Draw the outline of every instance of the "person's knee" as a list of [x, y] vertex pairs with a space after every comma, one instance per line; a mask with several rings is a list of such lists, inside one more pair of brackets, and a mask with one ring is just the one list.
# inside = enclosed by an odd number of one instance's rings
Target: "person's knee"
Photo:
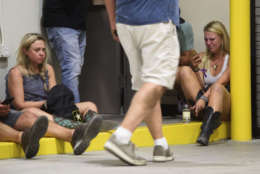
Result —
[[154, 88], [155, 94], [156, 94], [160, 97], [163, 95], [166, 90], [166, 88], [162, 86], [156, 85]]
[[29, 113], [27, 112], [31, 113], [35, 113], [36, 111], [36, 109], [34, 108], [26, 108], [22, 110], [24, 113]]
[[224, 91], [224, 86], [220, 84], [216, 84], [218, 83], [214, 84], [211, 86], [210, 92], [212, 96], [214, 94], [221, 95]]
[[37, 118], [37, 116], [31, 112], [27, 111], [24, 111], [20, 116], [17, 121], [15, 125], [15, 128], [21, 129], [19, 128], [27, 127], [33, 125], [34, 121], [35, 122]]
[[178, 73], [179, 77], [183, 78], [188, 77], [192, 74], [190, 73], [193, 73], [193, 70], [188, 66], [182, 66], [180, 67], [179, 68]]
[[33, 107], [29, 108], [26, 108], [21, 111], [25, 112], [29, 112], [37, 116], [37, 117], [41, 116], [45, 116], [46, 117], [50, 120], [53, 121], [54, 117], [54, 116], [38, 108], [34, 108]]
[[23, 112], [21, 116], [22, 119], [29, 120], [31, 121], [32, 119], [33, 123], [37, 118], [37, 117], [34, 113], [26, 111], [27, 112]]
[[157, 98], [161, 98], [161, 97], [166, 90], [167, 89], [163, 86], [157, 84], [151, 83], [147, 83], [143, 86], [143, 90], [141, 91], [145, 91], [146, 94], [144, 95], [147, 95], [152, 96]]
[[92, 110], [93, 111], [98, 112], [98, 111], [97, 107], [95, 103], [88, 101], [90, 102], [86, 102], [86, 107], [87, 105], [88, 110]]

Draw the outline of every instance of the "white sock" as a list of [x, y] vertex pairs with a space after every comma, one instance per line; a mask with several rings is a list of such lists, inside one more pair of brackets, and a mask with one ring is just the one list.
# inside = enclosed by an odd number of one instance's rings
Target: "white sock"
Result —
[[168, 144], [166, 139], [165, 138], [165, 137], [157, 139], [154, 141], [155, 147], [157, 145], [162, 146], [165, 150], [168, 149]]
[[120, 126], [121, 127], [118, 127], [114, 133], [115, 136], [117, 140], [118, 141], [122, 144], [128, 144], [131, 138], [132, 134], [132, 132], [127, 129], [124, 128]]

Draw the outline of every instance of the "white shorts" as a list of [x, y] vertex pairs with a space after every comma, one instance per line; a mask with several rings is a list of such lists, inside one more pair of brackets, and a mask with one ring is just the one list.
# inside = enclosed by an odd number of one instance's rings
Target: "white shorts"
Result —
[[173, 88], [179, 61], [180, 53], [179, 45], [176, 30], [176, 26], [171, 22], [166, 23], [159, 23], [146, 25], [136, 26], [129, 25], [118, 23], [117, 25], [117, 29], [120, 41], [129, 60], [130, 66], [130, 70], [132, 77], [132, 86], [133, 90], [139, 90], [144, 83], [149, 82], [163, 86], [169, 89]]

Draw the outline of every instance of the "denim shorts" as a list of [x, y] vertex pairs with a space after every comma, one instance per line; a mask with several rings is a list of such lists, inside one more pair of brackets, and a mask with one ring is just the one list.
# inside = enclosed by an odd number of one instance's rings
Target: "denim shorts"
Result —
[[16, 123], [18, 119], [22, 114], [22, 112], [20, 111], [15, 110], [11, 109], [10, 110], [10, 111], [6, 117], [0, 117], [0, 122], [2, 122], [13, 128], [14, 128], [14, 126]]

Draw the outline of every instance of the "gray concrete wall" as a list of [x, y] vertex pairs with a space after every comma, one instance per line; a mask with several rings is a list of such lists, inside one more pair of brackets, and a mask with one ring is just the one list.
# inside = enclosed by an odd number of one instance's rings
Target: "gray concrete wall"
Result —
[[192, 24], [194, 33], [195, 47], [198, 53], [205, 50], [204, 41], [203, 28], [209, 21], [216, 20], [222, 21], [225, 26], [226, 26], [228, 31], [229, 31], [230, 26], [229, 25], [229, 8], [230, 10], [229, 0], [179, 0], [180, 4], [181, 12], [181, 16]]
[[9, 69], [16, 64], [16, 52], [20, 41], [24, 34], [30, 32], [40, 32], [40, 23], [42, 4], [42, 0], [0, 0], [0, 21], [4, 27], [5, 30], [4, 33], [6, 41], [6, 46], [9, 48], [11, 55], [6, 61], [0, 61], [0, 99], [3, 99], [5, 96], [4, 88], [5, 90], [4, 78]]

